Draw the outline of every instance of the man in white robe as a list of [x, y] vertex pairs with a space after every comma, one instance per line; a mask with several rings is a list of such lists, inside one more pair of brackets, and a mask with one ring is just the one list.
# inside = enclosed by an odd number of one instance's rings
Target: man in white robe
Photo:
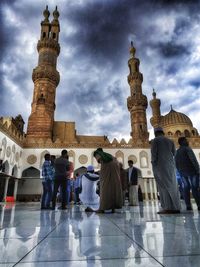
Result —
[[164, 133], [162, 128], [157, 128], [154, 130], [155, 136], [151, 143], [151, 159], [154, 176], [156, 181], [160, 199], [161, 206], [163, 210], [158, 212], [158, 214], [169, 214], [180, 213], [180, 201], [177, 182], [175, 172], [175, 163], [174, 159], [175, 151], [175, 146], [173, 141], [165, 137]]
[[91, 165], [90, 164], [87, 168], [87, 173], [82, 175], [81, 180], [82, 190], [80, 195], [79, 196], [80, 199], [83, 205], [87, 207], [86, 208], [85, 211], [87, 212], [94, 211], [91, 209], [95, 208], [99, 209], [99, 196], [96, 192], [97, 183], [99, 179], [99, 175], [95, 174], [94, 171], [94, 167]]

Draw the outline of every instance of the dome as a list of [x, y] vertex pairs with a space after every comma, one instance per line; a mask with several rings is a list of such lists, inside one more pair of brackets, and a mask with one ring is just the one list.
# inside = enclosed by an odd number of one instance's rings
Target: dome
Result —
[[189, 117], [182, 113], [176, 111], [172, 109], [171, 110], [169, 113], [162, 117], [162, 125], [165, 126], [174, 125], [178, 125], [182, 124], [187, 125], [191, 127], [193, 127], [193, 125]]

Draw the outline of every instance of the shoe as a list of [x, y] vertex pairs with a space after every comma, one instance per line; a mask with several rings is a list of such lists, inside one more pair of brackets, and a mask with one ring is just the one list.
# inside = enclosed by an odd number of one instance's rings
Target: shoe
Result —
[[63, 206], [57, 208], [60, 210], [66, 210], [68, 208], [66, 207], [61, 207]]

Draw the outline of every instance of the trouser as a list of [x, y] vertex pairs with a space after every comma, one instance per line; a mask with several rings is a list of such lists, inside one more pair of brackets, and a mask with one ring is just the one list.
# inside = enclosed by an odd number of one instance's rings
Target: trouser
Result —
[[48, 208], [50, 207], [50, 203], [52, 199], [52, 182], [51, 180], [47, 180], [47, 181], [42, 182], [43, 188], [43, 193], [41, 203], [41, 207], [44, 208]]
[[200, 192], [198, 191], [199, 187], [199, 175], [183, 176], [181, 174], [181, 178], [183, 183], [183, 187], [184, 199], [187, 207], [191, 207], [190, 193], [190, 189], [192, 190], [192, 194], [198, 207], [200, 207]]
[[138, 185], [130, 185], [129, 188], [129, 204], [132, 205], [138, 205]]
[[78, 187], [79, 188], [75, 188], [74, 191], [75, 202], [77, 203], [80, 202], [79, 196], [80, 188]]
[[55, 208], [56, 203], [56, 199], [59, 187], [60, 187], [62, 195], [61, 205], [63, 209], [66, 205], [66, 194], [67, 180], [65, 179], [58, 179], [54, 181], [54, 188], [52, 202], [52, 207]]

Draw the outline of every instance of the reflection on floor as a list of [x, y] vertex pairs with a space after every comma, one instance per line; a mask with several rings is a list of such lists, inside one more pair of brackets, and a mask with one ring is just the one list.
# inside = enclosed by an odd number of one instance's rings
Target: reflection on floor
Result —
[[0, 205], [0, 267], [20, 266], [29, 267], [35, 266], [40, 267], [44, 266], [53, 267], [75, 267], [101, 267], [124, 267], [128, 266], [153, 267], [161, 266], [174, 267], [200, 267], [200, 215], [194, 204], [194, 212], [188, 212], [184, 211], [178, 215], [157, 215], [158, 207], [158, 202], [146, 202], [138, 207], [131, 207], [127, 206], [113, 214], [112, 213], [100, 214], [91, 213], [85, 214], [83, 206], [70, 206], [68, 210], [60, 211], [62, 210], [40, 210], [40, 203], [26, 203], [13, 205], [3, 204]]

